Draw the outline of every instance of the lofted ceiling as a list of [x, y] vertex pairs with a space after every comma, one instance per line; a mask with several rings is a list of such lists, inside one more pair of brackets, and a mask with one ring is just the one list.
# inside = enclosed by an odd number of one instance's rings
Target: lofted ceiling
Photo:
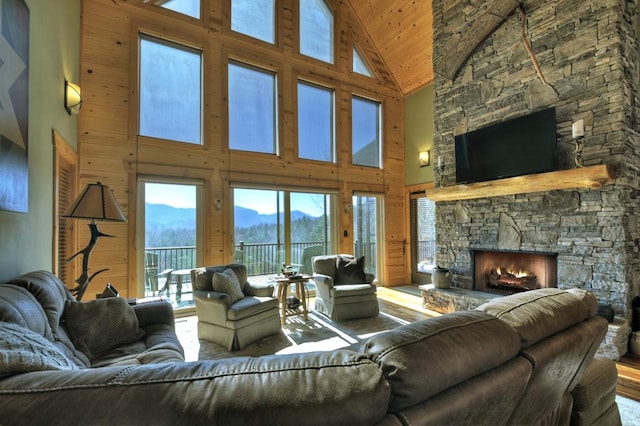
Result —
[[346, 0], [363, 25], [403, 94], [407, 95], [418, 90], [431, 83], [433, 79], [432, 53], [433, 23], [431, 0]]

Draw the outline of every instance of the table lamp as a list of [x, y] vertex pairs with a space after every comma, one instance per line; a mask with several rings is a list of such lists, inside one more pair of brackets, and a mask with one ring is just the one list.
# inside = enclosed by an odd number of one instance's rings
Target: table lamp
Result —
[[113, 237], [99, 231], [97, 227], [96, 221], [126, 222], [126, 219], [110, 187], [98, 182], [94, 184], [88, 184], [84, 190], [75, 200], [62, 216], [77, 219], [88, 219], [92, 221], [89, 225], [91, 233], [91, 238], [87, 246], [69, 258], [67, 262], [71, 261], [82, 253], [83, 258], [82, 263], [82, 273], [76, 281], [77, 285], [71, 291], [78, 301], [82, 298], [91, 280], [98, 274], [109, 269], [98, 270], [89, 276], [89, 257], [99, 237]]

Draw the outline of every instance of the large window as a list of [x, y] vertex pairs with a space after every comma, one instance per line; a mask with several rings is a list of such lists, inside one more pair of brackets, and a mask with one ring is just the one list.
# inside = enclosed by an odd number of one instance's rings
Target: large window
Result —
[[328, 63], [334, 63], [334, 33], [333, 15], [331, 10], [324, 0], [300, 0], [300, 13], [299, 20], [300, 32], [299, 36], [300, 42], [300, 53]]
[[327, 162], [333, 162], [335, 158], [334, 153], [334, 91], [323, 87], [303, 82], [298, 82], [298, 156], [302, 158]]
[[144, 292], [146, 296], [163, 296], [177, 309], [194, 306], [192, 287], [190, 277], [190, 270], [195, 267], [201, 265], [202, 251], [199, 243], [202, 225], [200, 215], [202, 186], [200, 182], [180, 182], [164, 181], [151, 178], [141, 180], [139, 190], [144, 202], [140, 207], [144, 239], [139, 257], [144, 279]]
[[229, 147], [232, 149], [272, 154], [277, 153], [277, 140], [276, 75], [268, 71], [235, 62], [230, 62], [228, 68], [228, 105]]
[[231, 0], [231, 30], [244, 34], [272, 44], [275, 44], [275, 0]]
[[139, 133], [143, 136], [197, 144], [202, 143], [202, 56], [200, 51], [149, 36], [143, 35], [140, 40], [140, 71], [139, 80], [140, 90]]
[[352, 163], [356, 165], [375, 167], [382, 168], [381, 151], [381, 130], [380, 119], [381, 121], [380, 103], [357, 96], [352, 96]]
[[266, 275], [280, 273], [283, 263], [294, 264], [300, 272], [311, 274], [311, 257], [332, 252], [332, 242], [334, 238], [333, 213], [334, 195], [330, 194], [247, 188], [235, 188], [233, 193], [234, 201], [234, 217], [235, 261], [246, 265], [249, 275]]

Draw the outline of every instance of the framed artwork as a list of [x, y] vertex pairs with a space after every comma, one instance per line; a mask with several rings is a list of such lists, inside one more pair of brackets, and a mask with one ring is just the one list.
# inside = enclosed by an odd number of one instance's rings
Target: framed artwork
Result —
[[24, 0], [0, 0], [0, 209], [25, 213], [28, 211], [28, 123], [29, 35], [29, 10]]

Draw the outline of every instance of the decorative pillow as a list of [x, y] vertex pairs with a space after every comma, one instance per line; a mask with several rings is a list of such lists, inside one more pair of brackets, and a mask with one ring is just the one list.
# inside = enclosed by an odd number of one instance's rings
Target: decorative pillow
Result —
[[237, 275], [232, 269], [227, 269], [221, 273], [215, 272], [212, 278], [212, 286], [214, 291], [224, 293], [228, 295], [231, 303], [232, 304], [244, 297]]
[[143, 337], [145, 331], [140, 329], [137, 317], [133, 309], [123, 297], [112, 297], [83, 302], [71, 302], [67, 301], [64, 314], [66, 321], [66, 326], [72, 341], [76, 348], [92, 359], [107, 351], [116, 347], [136, 341]]
[[345, 284], [362, 284], [367, 282], [364, 270], [365, 261], [365, 257], [354, 258], [339, 256], [336, 257], [336, 279], [334, 280], [336, 285]]
[[35, 371], [54, 370], [75, 370], [79, 368], [68, 358], [50, 341], [44, 337], [24, 327], [6, 322], [0, 322], [0, 377]]

